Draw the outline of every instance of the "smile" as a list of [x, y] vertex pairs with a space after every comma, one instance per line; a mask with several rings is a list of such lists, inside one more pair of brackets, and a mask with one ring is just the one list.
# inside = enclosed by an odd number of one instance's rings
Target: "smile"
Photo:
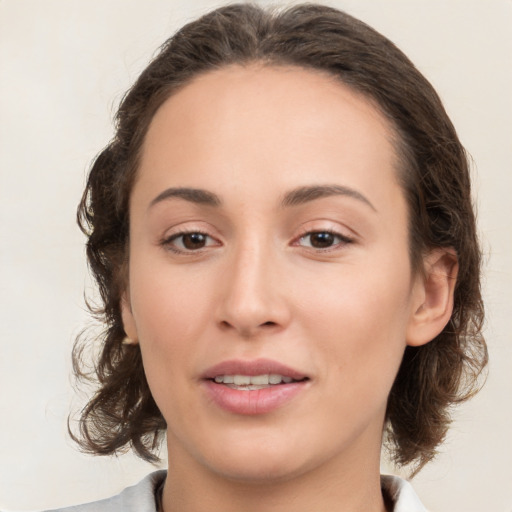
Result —
[[287, 384], [294, 381], [291, 377], [278, 374], [247, 375], [238, 375], [220, 375], [215, 377], [214, 381], [219, 384], [224, 384], [233, 389], [245, 390], [249, 391], [263, 389], [273, 386], [281, 385], [283, 383]]
[[280, 408], [302, 394], [309, 388], [310, 378], [301, 372], [275, 361], [263, 359], [249, 361], [245, 360], [235, 360], [225, 361], [207, 370], [202, 376], [203, 388], [211, 403], [229, 413], [240, 415], [257, 415], [270, 413]]

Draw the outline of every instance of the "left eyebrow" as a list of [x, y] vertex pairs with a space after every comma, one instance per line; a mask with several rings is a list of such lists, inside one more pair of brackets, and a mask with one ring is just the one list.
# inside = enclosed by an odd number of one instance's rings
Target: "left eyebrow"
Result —
[[282, 207], [290, 207], [299, 205], [322, 198], [339, 195], [349, 197], [360, 201], [370, 207], [373, 211], [377, 212], [377, 211], [373, 204], [362, 194], [356, 190], [349, 187], [338, 185], [314, 185], [312, 186], [307, 186], [299, 187], [285, 194], [281, 202]]

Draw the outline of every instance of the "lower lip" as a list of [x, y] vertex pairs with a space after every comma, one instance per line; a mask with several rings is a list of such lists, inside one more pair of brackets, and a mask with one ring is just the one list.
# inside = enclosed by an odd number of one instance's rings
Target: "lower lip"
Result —
[[232, 413], [243, 415], [257, 415], [269, 413], [281, 407], [290, 401], [305, 388], [307, 381], [303, 381], [277, 385], [257, 390], [237, 390], [210, 380], [204, 381], [206, 392], [214, 403], [223, 409]]

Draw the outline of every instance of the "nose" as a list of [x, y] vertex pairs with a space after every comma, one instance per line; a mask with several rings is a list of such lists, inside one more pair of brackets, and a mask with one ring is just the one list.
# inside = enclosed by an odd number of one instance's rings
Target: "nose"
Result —
[[250, 247], [240, 248], [234, 255], [225, 274], [222, 278], [222, 291], [217, 312], [217, 321], [221, 329], [234, 332], [246, 339], [256, 337], [261, 334], [282, 331], [288, 324], [291, 318], [289, 297], [287, 297], [283, 269], [271, 247], [252, 243]]

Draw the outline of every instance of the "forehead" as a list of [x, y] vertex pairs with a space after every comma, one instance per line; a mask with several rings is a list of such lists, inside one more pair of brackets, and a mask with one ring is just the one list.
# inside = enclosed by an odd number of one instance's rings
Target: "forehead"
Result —
[[396, 181], [396, 158], [393, 142], [394, 133], [388, 121], [371, 101], [328, 74], [296, 67], [281, 67], [252, 64], [248, 66], [230, 66], [201, 75], [170, 97], [156, 113], [149, 127], [143, 147], [140, 173], [167, 174], [169, 180], [183, 186], [200, 184], [213, 189], [219, 184], [219, 176], [229, 174], [231, 181], [249, 183], [256, 190], [277, 181], [285, 188], [307, 183], [316, 177], [327, 182], [341, 182], [345, 185], [370, 189], [379, 187], [384, 182]]
[[[340, 126], [349, 124], [358, 116], [366, 119], [384, 132], [393, 135], [392, 127], [372, 100], [359, 93], [334, 76], [326, 72], [292, 66], [280, 66], [254, 63], [246, 66], [233, 65], [199, 75], [172, 95], [157, 111], [150, 125], [148, 136], [168, 121], [172, 115], [178, 122], [199, 121], [197, 115], [200, 111], [202, 121], [211, 120], [215, 122], [233, 115], [232, 122], [248, 120], [255, 124], [262, 121], [268, 125], [274, 122], [293, 124], [304, 130], [308, 121], [312, 129], [318, 127], [318, 120], [323, 125], [336, 115]], [[344, 111], [339, 111], [343, 103]]]

